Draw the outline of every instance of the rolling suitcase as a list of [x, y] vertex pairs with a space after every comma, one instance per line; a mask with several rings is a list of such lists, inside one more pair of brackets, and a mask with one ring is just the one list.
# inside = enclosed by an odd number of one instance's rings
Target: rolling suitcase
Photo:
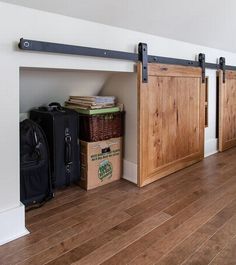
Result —
[[50, 154], [51, 168], [52, 177], [53, 183], [53, 187], [56, 188], [64, 186], [68, 186], [72, 183], [78, 182], [79, 178], [79, 148], [77, 139], [78, 137], [78, 116], [76, 111], [61, 107], [60, 103], [52, 103], [47, 107], [42, 107], [30, 111], [30, 118], [41, 126], [45, 133], [48, 141]]

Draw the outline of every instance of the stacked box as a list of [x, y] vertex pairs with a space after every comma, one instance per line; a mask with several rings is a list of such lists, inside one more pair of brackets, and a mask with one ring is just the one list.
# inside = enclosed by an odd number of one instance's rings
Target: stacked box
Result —
[[95, 188], [114, 181], [120, 179], [121, 175], [122, 149], [122, 137], [96, 142], [90, 142], [80, 141], [80, 147], [81, 173], [80, 186], [85, 189], [88, 190]]

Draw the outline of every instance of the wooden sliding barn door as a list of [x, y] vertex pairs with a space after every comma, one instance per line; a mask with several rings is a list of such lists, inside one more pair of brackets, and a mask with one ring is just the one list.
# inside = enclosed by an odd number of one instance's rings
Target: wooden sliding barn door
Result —
[[138, 172], [138, 182], [139, 186], [143, 186], [165, 176], [201, 160], [204, 156], [204, 85], [201, 80], [201, 68], [156, 64], [148, 64], [148, 83], [142, 83], [141, 63], [138, 67], [138, 101], [139, 123]]
[[223, 151], [232, 147], [236, 146], [236, 71], [225, 71], [225, 82], [223, 82], [223, 71], [218, 71], [219, 81], [219, 151]]

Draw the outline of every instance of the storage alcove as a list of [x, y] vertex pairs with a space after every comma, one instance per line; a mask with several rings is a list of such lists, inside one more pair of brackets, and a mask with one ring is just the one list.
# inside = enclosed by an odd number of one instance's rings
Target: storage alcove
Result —
[[30, 109], [47, 104], [51, 102], [58, 102], [63, 105], [65, 100], [68, 99], [69, 95], [80, 95], [84, 96], [97, 95], [112, 95], [117, 97], [118, 101], [124, 104], [126, 113], [125, 116], [125, 127], [123, 161], [123, 178], [135, 183], [137, 183], [137, 74], [135, 73], [114, 72], [104, 71], [78, 70], [53, 69], [39, 68], [22, 68], [20, 70], [20, 120], [26, 118]]

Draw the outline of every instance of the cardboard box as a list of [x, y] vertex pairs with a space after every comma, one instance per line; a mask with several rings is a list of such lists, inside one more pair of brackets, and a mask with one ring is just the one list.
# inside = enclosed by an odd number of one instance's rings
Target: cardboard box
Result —
[[122, 151], [122, 137], [117, 138], [113, 138], [108, 140], [96, 142], [90, 142], [80, 141], [80, 148], [81, 170], [81, 175], [80, 186], [85, 189], [88, 190], [98, 187], [116, 180], [120, 179], [121, 175]]

